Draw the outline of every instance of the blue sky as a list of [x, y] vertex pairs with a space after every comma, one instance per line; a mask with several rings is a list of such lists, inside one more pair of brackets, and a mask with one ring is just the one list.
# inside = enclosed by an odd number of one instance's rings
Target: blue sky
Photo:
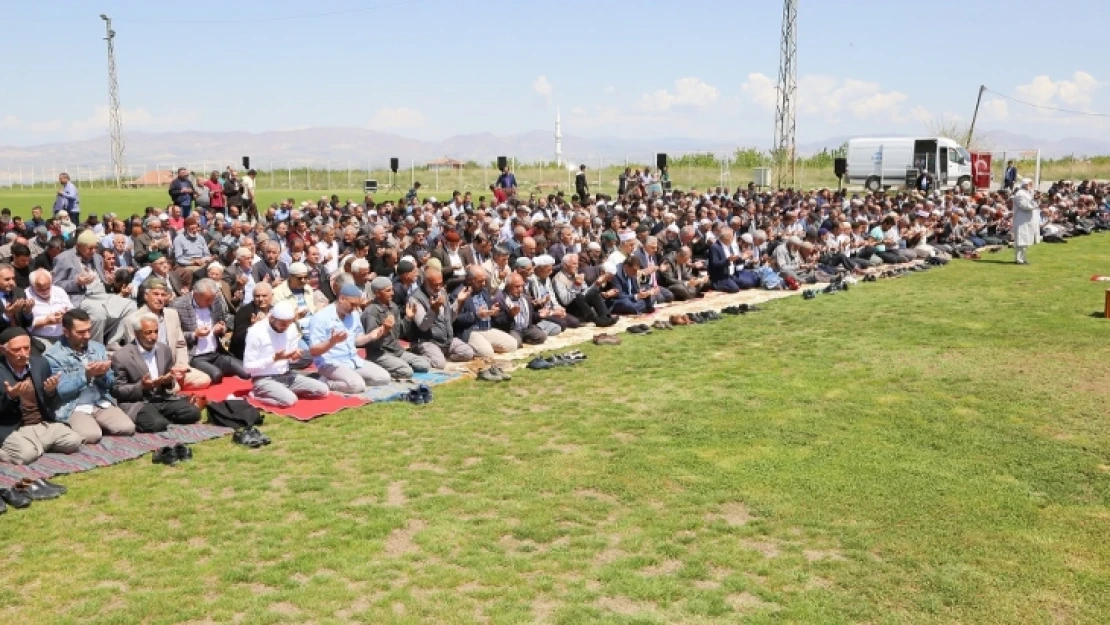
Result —
[[[103, 0], [7, 4], [0, 53], [5, 62], [5, 93], [0, 98], [0, 145], [23, 145], [88, 138], [106, 133], [108, 96], [101, 10], [114, 18], [125, 131], [212, 130], [260, 131], [323, 126], [361, 126], [427, 140], [483, 131], [505, 134], [551, 127], [556, 105], [561, 108], [564, 134], [594, 137], [688, 137], [771, 141], [781, 4], [771, 1], [482, 0], [346, 0], [161, 3]], [[892, 0], [801, 0], [799, 24], [799, 142], [816, 141], [840, 135], [924, 131], [926, 120], [947, 116], [970, 119], [979, 84], [1038, 104], [1110, 113], [1110, 71], [1105, 64], [1110, 2], [1060, 0], [1050, 3], [934, 0], [926, 5]], [[1110, 119], [1046, 113], [987, 96], [980, 119], [983, 128], [998, 128], [1040, 137], [1110, 135]]]

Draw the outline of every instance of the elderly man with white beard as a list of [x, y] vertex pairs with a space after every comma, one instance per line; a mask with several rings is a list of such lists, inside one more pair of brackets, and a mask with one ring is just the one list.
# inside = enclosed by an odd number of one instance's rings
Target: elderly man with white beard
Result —
[[1039, 205], [1032, 192], [1032, 181], [1027, 178], [1022, 180], [1021, 187], [1013, 196], [1013, 227], [1015, 251], [1015, 263], [1021, 265], [1028, 265], [1027, 254], [1028, 247], [1037, 244], [1040, 239], [1040, 212]]

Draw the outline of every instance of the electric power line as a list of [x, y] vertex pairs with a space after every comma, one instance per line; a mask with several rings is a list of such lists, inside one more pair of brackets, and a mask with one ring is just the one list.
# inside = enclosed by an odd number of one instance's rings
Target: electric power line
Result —
[[1043, 105], [1036, 104], [1024, 101], [1002, 93], [993, 90], [984, 86], [984, 90], [997, 96], [1017, 103], [1036, 108], [1069, 114], [1094, 117], [1110, 118], [1110, 114], [1094, 112], [1078, 111]]
[[400, 1], [363, 7], [307, 14], [261, 18], [252, 18], [247, 22], [233, 20], [226, 22], [203, 20], [145, 20], [124, 18], [115, 20], [135, 24], [150, 24], [155, 25], [180, 24], [216, 26], [226, 23], [237, 28], [254, 24], [315, 18], [349, 14], [389, 8], [420, 2], [424, 0], [400, 0]]

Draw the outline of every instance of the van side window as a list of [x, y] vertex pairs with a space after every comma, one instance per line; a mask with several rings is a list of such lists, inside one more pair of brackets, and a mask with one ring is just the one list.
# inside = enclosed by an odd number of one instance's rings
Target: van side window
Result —
[[956, 149], [952, 148], [947, 148], [949, 162], [957, 163], [958, 164], [963, 164], [963, 160], [962, 157]]

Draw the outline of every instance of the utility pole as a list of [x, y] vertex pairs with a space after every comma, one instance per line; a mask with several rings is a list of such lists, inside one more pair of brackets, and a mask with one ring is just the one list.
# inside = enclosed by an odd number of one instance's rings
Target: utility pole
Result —
[[796, 173], [796, 102], [797, 80], [797, 10], [798, 0], [784, 0], [780, 52], [780, 64], [777, 89], [774, 154], [778, 188], [794, 184]]
[[105, 22], [108, 57], [109, 87], [109, 128], [111, 141], [114, 175], [117, 189], [121, 186], [126, 175], [126, 171], [124, 159], [124, 148], [119, 93], [114, 48], [115, 31], [112, 29], [111, 20], [107, 15], [101, 13], [100, 18]]
[[986, 89], [985, 85], [981, 85], [978, 94], [973, 116], [970, 123], [968, 133], [964, 147], [969, 150], [971, 149], [973, 134], [983, 94]]

